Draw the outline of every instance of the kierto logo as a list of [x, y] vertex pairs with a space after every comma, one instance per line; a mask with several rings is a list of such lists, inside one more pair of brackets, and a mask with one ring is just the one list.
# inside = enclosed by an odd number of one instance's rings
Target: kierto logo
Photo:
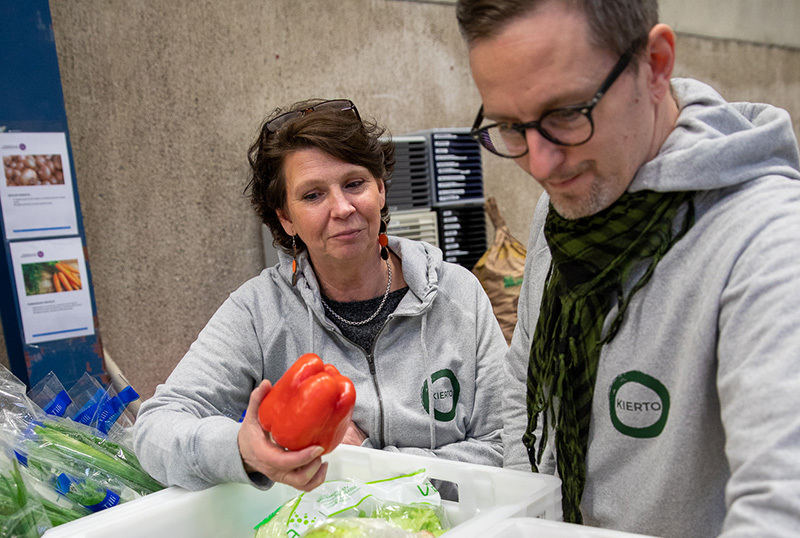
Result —
[[641, 438], [652, 438], [660, 435], [666, 424], [669, 415], [670, 399], [668, 390], [660, 381], [653, 377], [639, 371], [629, 371], [618, 376], [612, 384], [609, 393], [610, 415], [612, 423], [619, 432], [630, 437]]
[[[460, 385], [454, 373], [448, 369], [442, 369], [432, 374], [431, 378], [433, 389], [432, 395], [434, 403], [434, 418], [439, 421], [446, 422], [454, 419], [456, 414], [456, 409], [459, 398], [460, 390]], [[430, 413], [429, 406], [428, 381], [423, 382], [421, 400], [426, 413]], [[449, 410], [443, 410], [447, 408], [449, 404]]]

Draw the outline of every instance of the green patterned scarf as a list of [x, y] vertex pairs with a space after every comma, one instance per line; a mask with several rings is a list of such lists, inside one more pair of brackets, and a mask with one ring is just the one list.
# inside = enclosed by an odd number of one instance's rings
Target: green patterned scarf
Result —
[[[565, 522], [582, 523], [580, 504], [586, 477], [585, 460], [594, 388], [601, 347], [615, 337], [632, 296], [648, 282], [657, 264], [667, 252], [688, 230], [694, 222], [693, 192], [658, 193], [651, 190], [625, 194], [610, 207], [595, 215], [575, 220], [568, 220], [559, 216], [551, 205], [543, 231], [553, 256], [531, 348], [527, 386], [528, 428], [523, 437], [534, 472], [538, 471], [543, 449], [547, 442], [549, 423], [555, 425], [555, 448], [558, 472], [562, 481], [562, 503]], [[688, 202], [686, 214], [678, 234], [673, 234], [673, 223], [680, 206]], [[644, 269], [643, 275], [624, 293], [623, 288], [634, 268]], [[603, 336], [603, 324], [614, 303], [620, 308]], [[543, 419], [542, 437], [537, 455], [535, 431], [539, 414]]]

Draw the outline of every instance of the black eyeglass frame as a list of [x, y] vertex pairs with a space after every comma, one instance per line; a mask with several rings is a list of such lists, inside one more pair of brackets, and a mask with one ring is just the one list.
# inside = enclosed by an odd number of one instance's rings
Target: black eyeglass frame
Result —
[[[545, 138], [551, 142], [560, 146], [573, 147], [587, 143], [592, 137], [594, 133], [594, 122], [592, 116], [592, 111], [614, 83], [628, 66], [641, 40], [636, 40], [620, 58], [591, 100], [585, 103], [556, 108], [546, 111], [538, 120], [522, 123], [497, 122], [483, 127], [479, 127], [483, 120], [483, 104], [480, 108], [469, 134], [488, 150], [494, 154], [506, 158], [518, 158], [527, 154], [529, 150], [526, 139], [526, 146], [525, 151], [517, 155], [508, 155], [501, 153], [484, 143], [484, 136], [488, 136], [488, 129], [502, 127], [516, 131], [525, 137], [525, 132], [529, 129], [535, 129]], [[566, 143], [559, 140], [544, 129], [541, 123], [549, 115], [566, 111], [574, 111], [586, 116], [590, 124], [590, 132], [584, 141], [574, 143]]]
[[361, 121], [360, 115], [354, 103], [348, 99], [332, 99], [330, 100], [325, 100], [305, 108], [296, 110], [289, 111], [279, 115], [265, 123], [264, 128], [270, 133], [275, 133], [288, 123], [294, 120], [305, 116], [307, 113], [315, 111], [322, 107], [329, 108], [336, 111], [336, 103], [341, 103], [342, 108], [338, 109], [343, 112], [349, 111], [353, 111], [357, 119]]

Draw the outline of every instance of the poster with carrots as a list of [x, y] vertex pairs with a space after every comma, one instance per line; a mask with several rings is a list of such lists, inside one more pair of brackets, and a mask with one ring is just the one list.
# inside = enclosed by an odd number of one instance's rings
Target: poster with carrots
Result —
[[82, 289], [82, 283], [77, 259], [63, 260], [22, 264], [22, 270], [25, 286], [26, 295], [30, 296], [40, 294], [73, 291]]
[[14, 241], [9, 244], [16, 291], [26, 344], [73, 338], [94, 334], [94, 311], [91, 293], [91, 281], [81, 237], [66, 237], [64, 238], [30, 241]]

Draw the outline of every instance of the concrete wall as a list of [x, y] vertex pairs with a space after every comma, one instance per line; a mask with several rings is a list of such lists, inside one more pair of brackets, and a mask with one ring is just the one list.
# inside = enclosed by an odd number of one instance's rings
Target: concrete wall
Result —
[[[247, 179], [246, 151], [262, 118], [275, 107], [310, 97], [350, 97], [364, 115], [375, 117], [395, 134], [433, 127], [470, 126], [480, 101], [469, 76], [465, 49], [457, 30], [453, 5], [385, 0], [191, 0], [110, 2], [106, 0], [84, 0], [80, 2], [50, 2], [103, 344], [139, 392], [146, 397], [162, 382], [227, 295], [263, 268], [260, 224], [242, 195]], [[710, 80], [726, 98], [773, 102], [790, 110], [800, 126], [800, 51], [680, 35], [676, 74]], [[539, 188], [510, 162], [484, 154], [486, 194], [495, 196], [513, 233], [524, 243]], [[0, 333], [0, 361], [8, 363]]]

